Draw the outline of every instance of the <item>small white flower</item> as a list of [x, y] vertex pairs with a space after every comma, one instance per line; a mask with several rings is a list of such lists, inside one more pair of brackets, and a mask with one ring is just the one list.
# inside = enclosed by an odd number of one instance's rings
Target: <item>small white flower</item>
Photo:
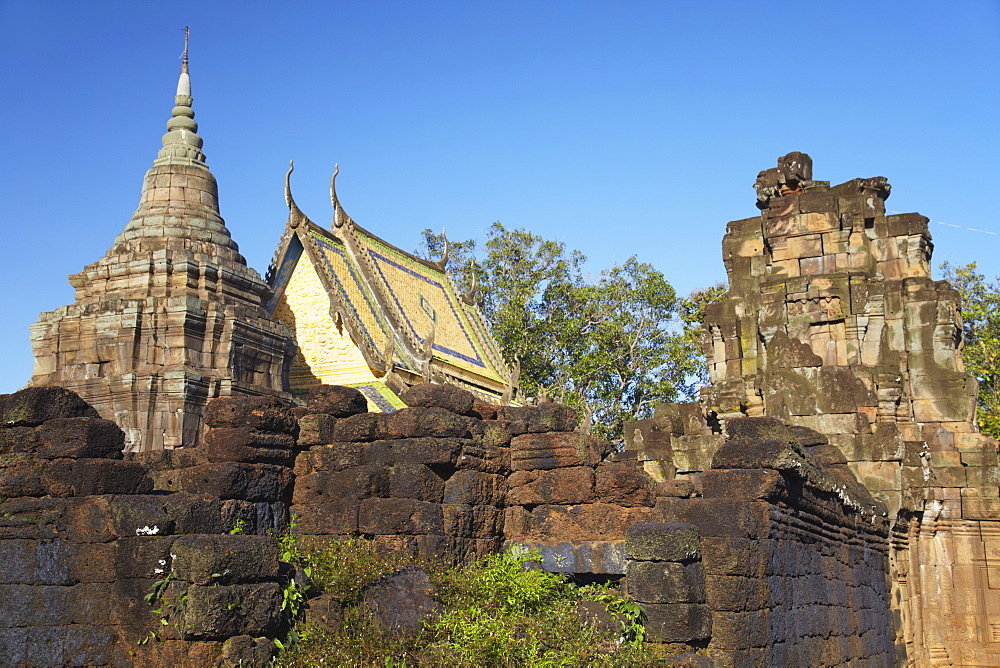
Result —
[[162, 559], [158, 562], [160, 566], [165, 566], [167, 562], [165, 562], [167, 561]]
[[164, 573], [164, 570], [160, 568], [156, 568], [155, 570], [154, 568], [154, 574], [160, 574]]

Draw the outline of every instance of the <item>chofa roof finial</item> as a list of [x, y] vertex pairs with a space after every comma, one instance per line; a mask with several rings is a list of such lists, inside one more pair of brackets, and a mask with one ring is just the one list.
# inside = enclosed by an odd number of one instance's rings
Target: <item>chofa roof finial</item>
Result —
[[334, 229], [338, 229], [344, 226], [345, 223], [353, 224], [353, 220], [346, 213], [340, 203], [336, 191], [336, 186], [335, 182], [339, 172], [339, 163], [335, 163], [335, 168], [330, 180], [330, 195], [331, 203], [334, 209], [333, 225]]
[[285, 201], [289, 209], [288, 226], [291, 228], [297, 228], [301, 222], [309, 222], [308, 217], [299, 209], [292, 195], [290, 183], [291, 174], [294, 170], [294, 161], [290, 160], [288, 169], [285, 178]]

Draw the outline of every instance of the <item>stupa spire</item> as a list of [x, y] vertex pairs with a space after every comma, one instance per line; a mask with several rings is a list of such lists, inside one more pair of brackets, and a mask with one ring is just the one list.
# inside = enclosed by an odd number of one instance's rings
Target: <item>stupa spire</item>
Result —
[[189, 27], [186, 27], [181, 69], [177, 86], [172, 116], [167, 123], [167, 133], [162, 136], [163, 147], [158, 153], [158, 157], [154, 164], [181, 164], [206, 166], [205, 156], [201, 149], [204, 140], [197, 134], [198, 125], [195, 121], [192, 103], [188, 50], [189, 40]]

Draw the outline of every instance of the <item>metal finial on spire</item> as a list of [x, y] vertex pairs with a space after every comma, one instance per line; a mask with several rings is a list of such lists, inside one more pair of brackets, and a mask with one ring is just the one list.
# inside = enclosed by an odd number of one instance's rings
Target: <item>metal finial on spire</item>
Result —
[[205, 164], [205, 157], [201, 150], [203, 140], [197, 135], [198, 125], [194, 120], [195, 113], [192, 108], [191, 83], [188, 69], [189, 37], [189, 27], [185, 25], [184, 49], [181, 56], [182, 64], [174, 99], [175, 105], [167, 124], [167, 132], [162, 139], [163, 147], [158, 154], [157, 165], [165, 162], [177, 164]]

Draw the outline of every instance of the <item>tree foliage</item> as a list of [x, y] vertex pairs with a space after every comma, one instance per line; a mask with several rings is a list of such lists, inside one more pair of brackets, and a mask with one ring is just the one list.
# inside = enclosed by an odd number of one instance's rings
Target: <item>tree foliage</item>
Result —
[[978, 273], [976, 263], [955, 267], [946, 262], [941, 265], [944, 279], [957, 289], [962, 298], [961, 311], [964, 343], [962, 358], [967, 370], [979, 380], [979, 393], [977, 407], [977, 421], [981, 431], [1000, 439], [1000, 362], [1000, 285], [996, 282], [987, 282], [982, 274]]
[[[623, 421], [649, 416], [655, 404], [691, 397], [702, 374], [699, 365], [700, 345], [678, 327], [678, 306], [683, 303], [660, 271], [634, 257], [601, 273], [594, 281], [584, 273], [585, 256], [577, 251], [568, 251], [562, 242], [546, 240], [524, 229], [510, 230], [497, 221], [487, 230], [484, 244], [471, 240], [449, 243], [449, 271], [463, 292], [477, 285], [476, 301], [493, 328], [493, 333], [508, 364], [520, 364], [520, 386], [523, 397], [547, 396], [581, 409], [591, 418], [595, 432], [610, 439], [620, 439]], [[444, 251], [443, 237], [425, 229], [421, 255], [438, 259]]]

